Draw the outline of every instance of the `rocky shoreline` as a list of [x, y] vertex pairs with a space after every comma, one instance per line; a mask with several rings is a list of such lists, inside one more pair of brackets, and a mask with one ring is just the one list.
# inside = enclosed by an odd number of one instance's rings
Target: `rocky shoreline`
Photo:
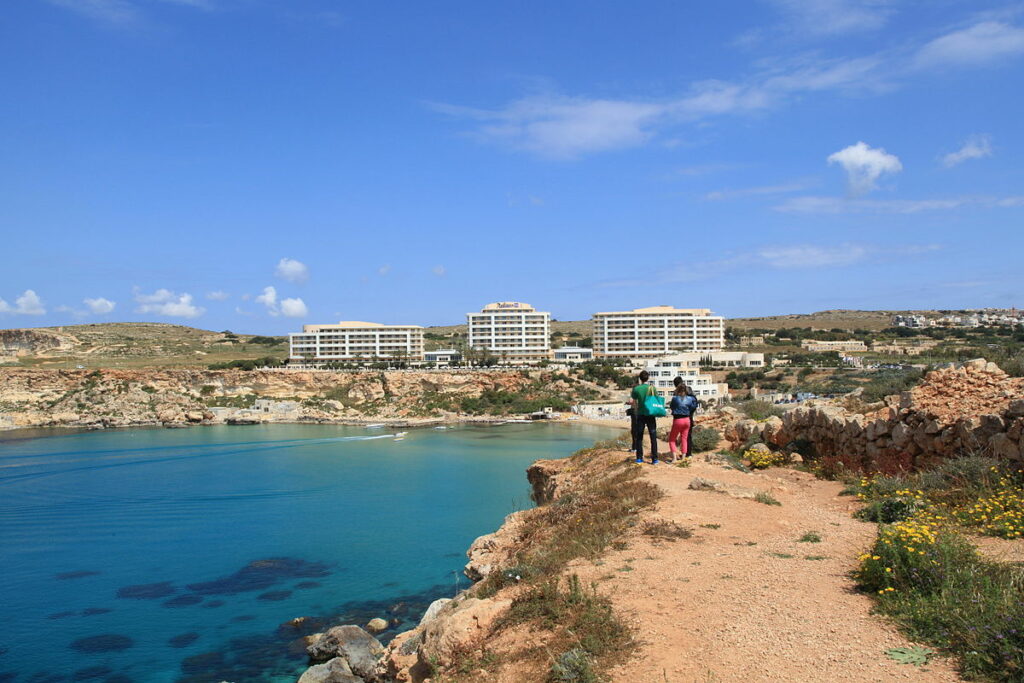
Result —
[[322, 424], [353, 424], [382, 423], [404, 426], [494, 419], [462, 415], [455, 408], [463, 398], [477, 398], [487, 391], [523, 392], [534, 379], [527, 373], [516, 371], [470, 372], [388, 372], [334, 373], [186, 369], [149, 370], [49, 370], [0, 368], [0, 430], [33, 427], [65, 427], [94, 428], [271, 422]]
[[[442, 597], [431, 604], [415, 628], [396, 634], [385, 648], [371, 633], [378, 632], [382, 620], [374, 619], [364, 625], [343, 625], [305, 637], [311, 665], [298, 679], [298, 683], [418, 683], [429, 680], [437, 670], [453, 665], [462, 654], [480, 645], [496, 622], [511, 606], [510, 598], [478, 597], [473, 586], [451, 599]], [[478, 537], [466, 552], [468, 560], [463, 573], [476, 584], [509, 562], [519, 542], [518, 533], [524, 519], [532, 510], [511, 513], [495, 532]], [[537, 460], [527, 471], [534, 499], [542, 503], [569, 491], [581, 481], [579, 472], [574, 476], [567, 460]]]

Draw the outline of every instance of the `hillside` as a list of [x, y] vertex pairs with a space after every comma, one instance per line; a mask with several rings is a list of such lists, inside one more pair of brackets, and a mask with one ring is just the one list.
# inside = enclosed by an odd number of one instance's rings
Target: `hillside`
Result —
[[286, 337], [262, 337], [254, 335], [237, 335], [228, 331], [215, 332], [185, 326], [161, 323], [98, 323], [26, 329], [0, 330], [0, 364], [57, 369], [74, 368], [79, 365], [88, 368], [194, 367], [228, 360], [258, 358], [269, 356], [283, 358], [287, 356]]

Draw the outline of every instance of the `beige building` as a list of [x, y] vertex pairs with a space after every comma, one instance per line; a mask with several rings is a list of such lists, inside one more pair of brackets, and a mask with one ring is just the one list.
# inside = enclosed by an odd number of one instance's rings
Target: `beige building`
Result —
[[627, 357], [635, 359], [655, 358], [674, 352], [704, 352], [719, 351], [724, 347], [724, 317], [712, 315], [711, 309], [680, 309], [669, 306], [657, 306], [626, 311], [596, 313], [592, 316], [594, 357]]
[[334, 361], [343, 362], [362, 360], [404, 360], [419, 361], [423, 359], [423, 328], [415, 325], [386, 325], [377, 323], [356, 321], [342, 321], [337, 324], [303, 325], [303, 332], [289, 334], [290, 352], [290, 365], [315, 364]]
[[470, 349], [483, 349], [491, 352], [503, 361], [534, 362], [551, 358], [550, 337], [550, 313], [537, 311], [531, 305], [520, 302], [497, 302], [486, 305], [480, 312], [467, 314], [468, 332], [467, 344]]
[[813, 352], [828, 352], [832, 351], [841, 352], [865, 352], [868, 350], [864, 342], [851, 340], [843, 341], [828, 341], [806, 340], [801, 341], [801, 346], [806, 350]]
[[728, 385], [716, 383], [712, 376], [702, 374], [700, 367], [700, 354], [689, 353], [672, 355], [650, 361], [645, 368], [649, 372], [651, 382], [667, 397], [674, 389], [674, 378], [681, 377], [699, 400], [714, 403], [729, 400]]

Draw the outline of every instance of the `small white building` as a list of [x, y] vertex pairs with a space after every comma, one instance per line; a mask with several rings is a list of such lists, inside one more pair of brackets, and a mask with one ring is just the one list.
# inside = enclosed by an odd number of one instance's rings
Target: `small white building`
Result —
[[434, 363], [440, 365], [448, 365], [452, 363], [459, 363], [462, 359], [462, 353], [456, 349], [452, 348], [450, 349], [437, 349], [424, 352], [424, 360], [429, 363]]
[[553, 351], [554, 360], [557, 362], [570, 363], [578, 363], [593, 359], [593, 349], [589, 348], [572, 346], [564, 346]]

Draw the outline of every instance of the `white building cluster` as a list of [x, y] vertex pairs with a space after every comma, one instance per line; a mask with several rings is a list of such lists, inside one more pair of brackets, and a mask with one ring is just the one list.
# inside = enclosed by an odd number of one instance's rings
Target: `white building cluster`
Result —
[[[627, 311], [595, 313], [592, 318], [594, 348], [569, 346], [551, 349], [551, 314], [521, 302], [508, 301], [488, 304], [479, 311], [467, 314], [467, 351], [487, 352], [504, 364], [530, 364], [548, 360], [564, 363], [579, 363], [593, 358], [643, 362], [676, 353], [709, 354], [721, 352], [725, 342], [725, 320], [708, 309], [682, 309], [669, 306], [658, 306]], [[465, 355], [455, 349], [424, 352], [423, 327], [414, 325], [386, 325], [378, 323], [344, 321], [336, 324], [303, 326], [303, 332], [290, 334], [290, 366], [313, 367], [334, 363], [356, 363], [364, 361], [400, 361], [445, 364], [457, 362]], [[723, 364], [743, 364], [738, 357]]]
[[953, 327], [968, 328], [1010, 326], [1024, 325], [1024, 312], [1012, 309], [984, 309], [967, 311], [961, 314], [949, 314], [936, 318], [929, 318], [923, 315], [894, 315], [892, 321], [893, 326], [918, 329], [932, 327]]

